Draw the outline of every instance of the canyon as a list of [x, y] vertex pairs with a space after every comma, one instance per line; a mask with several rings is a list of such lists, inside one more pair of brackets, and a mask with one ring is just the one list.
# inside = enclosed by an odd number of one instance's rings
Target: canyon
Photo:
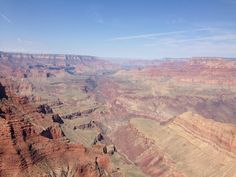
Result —
[[125, 61], [118, 63], [100, 57], [76, 55], [32, 54], [0, 52], [0, 176], [6, 177], [11, 176], [43, 176], [80, 177], [84, 176], [137, 177], [149, 176], [156, 177], [236, 177], [236, 60], [232, 58], [208, 58], [204, 57], [177, 59], [165, 59], [148, 61], [144, 60]]

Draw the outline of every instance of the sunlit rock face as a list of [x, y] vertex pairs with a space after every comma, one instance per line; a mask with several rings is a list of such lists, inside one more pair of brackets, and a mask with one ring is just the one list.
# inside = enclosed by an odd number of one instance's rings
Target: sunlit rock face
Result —
[[[100, 159], [108, 158], [102, 151], [92, 147], [88, 149], [80, 144], [69, 144], [64, 138], [64, 134], [59, 124], [51, 121], [51, 117], [37, 112], [37, 110], [34, 106], [27, 103], [22, 103], [21, 98], [15, 95], [8, 95], [10, 99], [1, 101], [1, 112], [4, 116], [4, 118], [0, 120], [0, 166], [0, 176], [49, 176], [53, 174], [56, 176], [62, 176], [68, 174], [65, 176], [106, 176], [110, 172], [107, 168], [109, 164], [106, 164], [106, 169], [104, 168], [104, 164], [100, 164], [99, 158]], [[42, 126], [46, 124], [49, 127], [42, 131]], [[95, 161], [95, 156], [99, 160]]]

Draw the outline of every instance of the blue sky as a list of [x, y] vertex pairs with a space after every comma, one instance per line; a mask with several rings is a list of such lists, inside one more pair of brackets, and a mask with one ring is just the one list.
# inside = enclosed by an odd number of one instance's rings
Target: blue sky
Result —
[[0, 50], [7, 51], [39, 53], [58, 53], [81, 54], [109, 57], [142, 58], [187, 57], [198, 56], [213, 56], [236, 57], [236, 0], [36, 0], [0, 0]]

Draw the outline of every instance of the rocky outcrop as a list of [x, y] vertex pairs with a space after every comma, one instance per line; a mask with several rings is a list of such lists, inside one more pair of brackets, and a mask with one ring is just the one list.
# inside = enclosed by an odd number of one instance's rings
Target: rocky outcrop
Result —
[[117, 150], [115, 146], [116, 145], [111, 144], [109, 145], [104, 146], [103, 151], [105, 154], [113, 155], [116, 151], [117, 153]]
[[57, 139], [65, 137], [65, 135], [60, 126], [61, 125], [56, 124], [53, 126], [48, 127], [46, 130], [44, 130], [40, 133], [41, 135], [50, 139]]
[[76, 112], [66, 115], [60, 116], [64, 119], [73, 119], [81, 116], [82, 115], [81, 112]]
[[74, 126], [73, 130], [74, 128], [74, 130], [79, 129], [83, 129], [81, 130], [88, 129], [92, 129], [96, 127], [95, 121], [91, 121], [88, 123], [77, 126]]
[[52, 115], [52, 118], [53, 122], [60, 123], [58, 124], [63, 124], [64, 122], [61, 117], [57, 114], [53, 114], [55, 115]]
[[100, 142], [103, 142], [104, 140], [104, 135], [103, 137], [102, 133], [99, 133], [95, 138], [93, 142], [93, 145], [95, 145]]
[[87, 110], [75, 112], [67, 115], [61, 116], [63, 119], [74, 119], [78, 117], [85, 116], [87, 116], [95, 111], [97, 108], [92, 108]]
[[41, 104], [43, 105], [38, 106], [37, 110], [39, 113], [48, 114], [52, 114], [53, 112], [52, 108], [50, 106], [46, 104]]

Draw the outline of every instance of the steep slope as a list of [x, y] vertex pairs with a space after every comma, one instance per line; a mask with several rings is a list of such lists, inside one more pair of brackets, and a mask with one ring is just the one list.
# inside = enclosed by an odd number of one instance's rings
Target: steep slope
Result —
[[[79, 144], [69, 144], [64, 140], [55, 140], [59, 137], [53, 135], [52, 137], [42, 136], [39, 134], [44, 128], [42, 127], [44, 122], [50, 118], [46, 116], [36, 112], [32, 106], [27, 103], [23, 103], [21, 98], [13, 95], [8, 95], [9, 99], [1, 99], [0, 104], [2, 113], [0, 119], [0, 164], [0, 176], [45, 176], [107, 176], [109, 172], [104, 170], [108, 170], [108, 158], [104, 153], [103, 155], [102, 147], [96, 146], [90, 149], [86, 148]], [[5, 90], [1, 89], [1, 94], [4, 94]], [[57, 131], [61, 130], [57, 126]], [[51, 130], [55, 132], [56, 128]]]
[[[185, 113], [172, 122], [163, 125], [153, 120], [143, 119], [140, 118], [136, 119], [132, 119], [130, 124], [143, 136], [153, 142], [154, 145], [153, 152], [158, 150], [163, 153], [163, 159], [166, 158], [171, 160], [173, 166], [187, 176], [213, 176], [217, 177], [225, 176], [232, 177], [236, 175], [236, 170], [234, 167], [236, 163], [235, 144], [235, 136], [236, 130], [234, 125], [219, 123], [213, 123], [213, 121], [202, 118], [198, 119], [197, 116], [190, 113]], [[151, 157], [152, 153], [146, 153]], [[162, 160], [163, 164], [166, 160]], [[200, 128], [200, 131], [196, 130]]]

